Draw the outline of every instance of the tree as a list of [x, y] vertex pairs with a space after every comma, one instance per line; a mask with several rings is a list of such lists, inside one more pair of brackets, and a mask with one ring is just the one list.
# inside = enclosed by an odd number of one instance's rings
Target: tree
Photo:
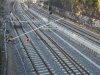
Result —
[[100, 0], [98, 0], [98, 9], [100, 13]]

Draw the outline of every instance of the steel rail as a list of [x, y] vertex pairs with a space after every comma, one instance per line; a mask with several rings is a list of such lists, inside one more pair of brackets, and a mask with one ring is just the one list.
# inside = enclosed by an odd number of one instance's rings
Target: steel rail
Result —
[[[100, 38], [94, 34], [87, 31], [86, 30], [84, 31], [85, 30], [77, 26], [71, 25], [71, 24], [66, 22], [65, 20], [61, 20], [60, 22], [55, 22], [57, 23], [67, 28], [68, 28], [73, 31], [83, 36], [84, 38], [84, 36], [94, 42], [98, 44], [99, 46], [100, 42], [100, 40], [99, 42]], [[49, 14], [45, 13], [44, 13], [42, 9], [36, 11], [39, 11], [37, 12], [45, 16], [45, 17], [49, 17], [47, 15]], [[53, 16], [50, 17], [53, 21], [55, 17]], [[42, 13], [40, 13], [41, 10]], [[38, 9], [38, 8], [37, 7], [37, 9]], [[57, 20], [57, 17], [56, 18]]]
[[[50, 75], [54, 74], [52, 72], [42, 57], [37, 50], [32, 42], [30, 40], [30, 43], [36, 52], [39, 56], [42, 61], [46, 67], [50, 74]], [[23, 32], [24, 34], [25, 32], [22, 26], [21, 27], [21, 28]], [[26, 34], [25, 35], [28, 39], [28, 35]], [[21, 26], [23, 24], [19, 22]], [[17, 18], [16, 16], [17, 20], [19, 20], [18, 17]], [[38, 75], [40, 75], [38, 73], [38, 69], [37, 72]], [[22, 41], [21, 40], [21, 42], [22, 42]], [[27, 53], [28, 53], [28, 52], [27, 51]]]
[[[45, 41], [43, 37], [41, 37], [40, 33], [39, 35], [40, 31], [39, 30], [34, 32], [38, 33], [37, 34], [45, 44], [50, 50], [55, 57], [57, 58], [60, 63], [69, 74], [71, 73], [67, 71], [69, 70], [68, 69], [67, 70], [65, 66], [66, 64], [69, 69], [70, 68], [65, 62], [53, 49], [47, 42], [48, 41]], [[53, 40], [51, 41], [52, 40], [48, 37], [51, 42], [55, 45], [56, 45], [57, 48], [61, 50], [59, 51], [62, 51], [62, 48], [60, 47], [56, 44], [55, 44]], [[75, 67], [76, 65], [75, 64], [76, 62], [74, 60], [71, 59], [73, 58], [70, 57], [69, 58], [71, 58], [70, 60], [74, 65]], [[89, 75], [89, 73], [82, 67], [77, 63], [77, 64], [79, 66], [83, 69], [85, 70], [83, 71], [87, 72], [85, 73]], [[67, 56], [66, 55], [66, 54], [63, 53], [65, 52], [61, 52], [64, 54], [65, 57], [66, 56], [66, 58], [68, 58], [68, 57], [68, 53]], [[77, 68], [81, 73], [84, 74], [81, 72], [82, 71], [78, 69], [80, 68]], [[73, 72], [75, 75], [75, 73], [72, 69], [71, 72]], [[30, 25], [32, 28], [33, 30], [34, 28]], [[75, 62], [72, 62], [73, 60], [74, 61]], [[43, 33], [42, 30], [41, 32]], [[47, 37], [46, 34], [45, 36]], [[62, 64], [62, 62], [63, 62], [63, 63]]]

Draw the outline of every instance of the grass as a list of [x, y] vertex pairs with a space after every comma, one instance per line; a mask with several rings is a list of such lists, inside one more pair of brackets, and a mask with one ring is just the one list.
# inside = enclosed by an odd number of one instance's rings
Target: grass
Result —
[[3, 2], [2, 4], [3, 0], [0, 0], [0, 75], [2, 75], [2, 70], [3, 64], [2, 66], [3, 62], [2, 64], [3, 59], [3, 55], [4, 55], [2, 51], [4, 50], [3, 46], [4, 42], [3, 43], [4, 38], [3, 35], [3, 31], [1, 31], [2, 29], [2, 19], [4, 16], [4, 11], [2, 10], [4, 10], [3, 6]]

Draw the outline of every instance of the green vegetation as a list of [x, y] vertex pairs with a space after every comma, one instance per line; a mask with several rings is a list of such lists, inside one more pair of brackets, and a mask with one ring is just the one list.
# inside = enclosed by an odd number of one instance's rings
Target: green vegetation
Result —
[[4, 0], [0, 0], [0, 75], [2, 75], [2, 68], [1, 70], [2, 66], [3, 63], [2, 62], [3, 58], [2, 60], [3, 56], [2, 58], [3, 54], [2, 52], [3, 50], [3, 38], [4, 40], [2, 29], [2, 23], [4, 14], [4, 10], [3, 5]]
[[[94, 32], [100, 33], [100, 16], [99, 18], [100, 14], [100, 0], [51, 0], [53, 1], [52, 4], [52, 12], [59, 15], [64, 17], [67, 18], [68, 18], [73, 21], [83, 25], [84, 26], [91, 30], [96, 31]], [[46, 2], [44, 2], [44, 8], [48, 9], [49, 1], [48, 3], [49, 0]]]
[[78, 15], [86, 15], [90, 17], [100, 19], [100, 17], [97, 15], [100, 15], [100, 0], [70, 0], [70, 1], [72, 8], [73, 12], [75, 12], [77, 16]]
[[[2, 29], [1, 26], [2, 28], [2, 23], [4, 14], [3, 1], [4, 0], [0, 0], [0, 30]], [[0, 33], [0, 42], [2, 40], [1, 35], [2, 37], [1, 32], [1, 30]]]
[[[65, 11], [69, 11], [75, 13], [77, 16], [82, 15], [88, 16], [92, 18], [100, 19], [99, 14], [100, 16], [100, 0], [52, 0], [53, 2], [53, 6], [57, 7], [64, 10]], [[47, 4], [48, 4], [48, 2], [44, 3]]]
[[55, 4], [56, 5], [58, 5], [56, 2], [57, 2], [61, 3], [59, 5], [62, 5], [62, 9], [63, 7], [64, 9], [69, 11], [69, 9], [72, 9], [70, 11], [74, 12], [75, 13], [77, 14], [75, 15], [85, 15], [95, 18], [99, 18], [100, 20], [100, 17], [97, 15], [100, 15], [100, 0], [58, 0], [60, 1], [54, 0]]
[[3, 0], [0, 0], [0, 17], [1, 19], [4, 15], [2, 14], [4, 14], [3, 10], [4, 12], [3, 4]]

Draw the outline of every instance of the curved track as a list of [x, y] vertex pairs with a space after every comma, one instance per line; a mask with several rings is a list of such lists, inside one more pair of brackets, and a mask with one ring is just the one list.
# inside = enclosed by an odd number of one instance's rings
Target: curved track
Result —
[[[51, 39], [53, 38], [51, 38], [44, 33], [43, 31], [39, 30], [35, 31], [36, 33], [43, 42], [48, 48], [55, 58], [59, 63], [60, 66], [63, 67], [63, 68], [66, 72], [68, 74], [84, 74], [82, 75], [86, 74], [89, 75], [89, 73], [80, 65], [78, 64], [80, 63], [78, 63], [70, 56], [63, 50], [64, 49], [60, 47], [56, 42]], [[34, 30], [34, 29], [38, 27], [35, 27], [38, 26], [34, 24], [36, 23], [31, 23], [29, 22], [30, 27]], [[26, 14], [30, 19], [31, 21], [31, 18]], [[35, 26], [32, 26], [32, 24], [35, 25]], [[50, 44], [51, 42], [52, 44], [53, 45]], [[55, 46], [55, 50], [54, 48]]]
[[[69, 23], [64, 20], [61, 20], [59, 23], [59, 21], [55, 23], [57, 23], [65, 28], [69, 29], [74, 32], [90, 40], [94, 43], [98, 45], [99, 47], [100, 41], [100, 36], [97, 35], [87, 30], [85, 30], [82, 28], [76, 25], [73, 25]], [[46, 17], [47, 19], [48, 17], [48, 13], [43, 11], [42, 9], [38, 9], [34, 4], [35, 9], [34, 7], [34, 11], [35, 10], [40, 14]], [[49, 18], [52, 20], [58, 19], [58, 17], [57, 17], [54, 15]]]
[[[31, 53], [27, 48], [27, 46], [25, 46], [25, 43], [22, 37], [19, 37], [19, 38], [22, 43], [23, 47], [24, 48], [27, 55], [30, 60], [31, 64], [32, 64], [33, 68], [37, 75], [44, 74], [53, 75], [53, 71], [49, 68], [48, 64], [44, 58], [43, 60], [43, 57], [38, 51], [35, 47], [34, 45], [30, 40], [30, 46], [31, 44], [30, 48], [31, 46], [33, 50], [31, 50]], [[17, 31], [18, 37], [20, 35], [20, 31], [19, 33], [16, 27], [15, 27], [16, 33]], [[22, 30], [23, 33], [25, 33], [25, 32], [22, 26], [21, 26], [20, 26]], [[25, 34], [24, 39], [25, 37], [28, 38], [28, 36], [29, 35]], [[21, 25], [21, 23], [19, 24]], [[14, 27], [15, 25], [16, 25], [15, 23]], [[42, 69], [41, 67], [42, 65]], [[17, 20], [18, 20], [18, 19], [17, 18]], [[37, 62], [38, 62], [38, 63], [37, 64]], [[42, 72], [43, 72], [43, 73], [42, 74]]]

